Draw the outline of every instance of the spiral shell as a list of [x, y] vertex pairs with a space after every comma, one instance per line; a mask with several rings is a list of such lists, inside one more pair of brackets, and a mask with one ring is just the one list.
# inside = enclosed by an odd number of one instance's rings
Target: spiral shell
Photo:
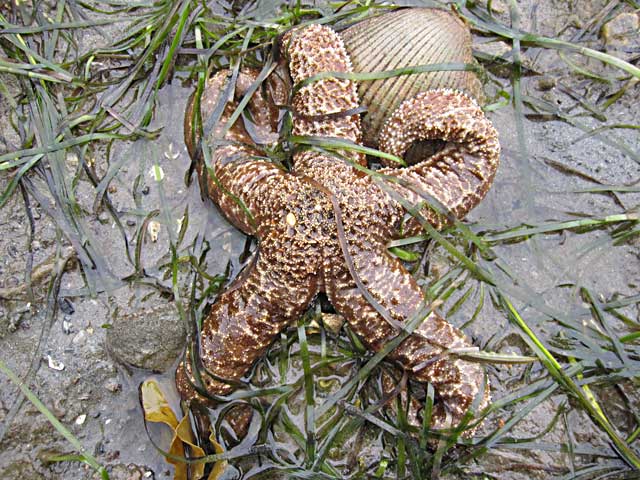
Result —
[[[364, 73], [385, 71], [414, 66], [443, 63], [473, 63], [471, 48], [471, 34], [465, 23], [452, 13], [434, 8], [411, 8], [397, 10], [359, 22], [340, 33], [352, 61], [354, 72]], [[481, 98], [481, 84], [475, 73], [468, 71], [439, 71], [434, 72], [395, 76], [385, 79], [369, 81], [359, 81], [359, 94], [362, 105], [368, 110], [363, 119], [364, 144], [377, 147], [379, 134], [384, 122], [402, 102], [423, 91], [439, 88], [448, 88], [462, 91], [477, 99]]]

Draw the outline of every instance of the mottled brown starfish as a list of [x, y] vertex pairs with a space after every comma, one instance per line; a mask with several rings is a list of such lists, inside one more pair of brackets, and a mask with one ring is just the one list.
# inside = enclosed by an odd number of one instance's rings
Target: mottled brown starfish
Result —
[[[205, 182], [208, 194], [235, 226], [258, 239], [257, 256], [213, 305], [201, 328], [200, 355], [204, 368], [214, 376], [203, 374], [204, 390], [210, 394], [227, 394], [235, 388], [221, 379], [237, 380], [244, 375], [282, 329], [300, 317], [321, 290], [367, 346], [376, 352], [399, 333], [399, 328], [424, 307], [423, 292], [401, 263], [386, 250], [388, 242], [397, 237], [406, 210], [395, 200], [401, 197], [414, 204], [424, 200], [417, 192], [427, 193], [460, 219], [483, 198], [492, 182], [498, 164], [499, 148], [496, 132], [473, 100], [452, 90], [428, 91], [404, 102], [385, 125], [380, 148], [400, 157], [415, 140], [439, 139], [447, 142], [444, 150], [408, 168], [385, 168], [380, 172], [414, 186], [413, 190], [394, 182], [384, 189], [356, 165], [366, 165], [365, 157], [352, 151], [341, 152], [347, 159], [307, 150], [294, 153], [292, 171], [286, 171], [270, 161], [264, 161], [241, 122], [236, 122], [224, 137], [227, 144], [211, 149], [211, 174]], [[480, 409], [489, 403], [489, 389], [482, 368], [447, 351], [472, 346], [463, 333], [432, 312], [418, 328], [387, 357], [400, 363], [416, 380], [432, 383], [441, 401], [432, 418], [434, 429], [458, 424], [478, 395]], [[359, 116], [350, 113], [359, 106], [355, 82], [331, 77], [310, 83], [295, 92], [291, 101], [294, 135], [328, 136], [359, 143], [361, 137]], [[288, 32], [281, 43], [293, 85], [323, 72], [350, 72], [351, 66], [340, 37], [328, 27], [313, 25]], [[278, 118], [268, 100], [256, 92], [248, 107], [257, 126], [273, 130]], [[202, 97], [202, 118], [209, 117], [228, 81], [229, 72], [223, 70], [212, 77]], [[177, 371], [177, 385], [183, 399], [199, 398], [190, 360]], [[237, 80], [235, 98], [241, 98], [257, 76], [254, 72], [242, 71]], [[219, 135], [238, 103], [234, 100], [228, 104], [213, 135]], [[422, 212], [436, 228], [442, 225], [444, 217], [425, 207]], [[186, 136], [192, 158], [196, 153], [190, 134]], [[186, 117], [186, 132], [191, 132], [191, 108]], [[204, 181], [206, 169], [201, 161], [197, 170]]]

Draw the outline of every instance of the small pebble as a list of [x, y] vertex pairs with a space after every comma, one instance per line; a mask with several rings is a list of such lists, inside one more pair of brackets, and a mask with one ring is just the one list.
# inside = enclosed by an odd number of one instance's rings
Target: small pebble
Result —
[[473, 45], [474, 50], [493, 58], [500, 58], [510, 54], [512, 48], [505, 42], [499, 41], [491, 42], [476, 44]]
[[75, 312], [75, 308], [73, 304], [68, 298], [64, 297], [60, 297], [58, 300], [58, 304], [61, 311], [66, 315], [71, 315]]
[[46, 356], [49, 368], [59, 371], [63, 371], [65, 367], [63, 363], [55, 360], [49, 355]]
[[607, 52], [628, 61], [634, 59], [640, 49], [640, 16], [636, 13], [626, 12], [618, 15], [605, 24], [602, 28], [601, 34], [606, 46]]
[[635, 13], [627, 12], [629, 13], [622, 13], [615, 17], [604, 25], [602, 28], [602, 36], [606, 44], [619, 47], [621, 46], [628, 45], [633, 41], [637, 39], [636, 35], [640, 34], [640, 17]]
[[55, 401], [51, 408], [52, 413], [54, 414], [56, 418], [60, 419], [64, 418], [67, 412], [67, 410], [62, 404], [59, 400]]
[[10, 257], [15, 258], [17, 258], [18, 254], [18, 250], [15, 244], [10, 244], [8, 248], [7, 247], [7, 251]]
[[31, 304], [32, 303], [28, 302], [27, 303], [15, 309], [15, 312], [20, 314], [29, 312], [31, 309]]
[[547, 91], [552, 89], [555, 88], [556, 84], [557, 83], [555, 78], [549, 77], [543, 77], [539, 79], [538, 79], [536, 87], [538, 91]]
[[[491, 2], [491, 9], [492, 13], [497, 14], [502, 14], [508, 12], [509, 10], [508, 4], [503, 0], [495, 0]], [[488, 2], [486, 0], [482, 0], [481, 4], [486, 8], [488, 6]]]
[[122, 385], [114, 379], [109, 379], [105, 384], [105, 388], [109, 391], [113, 393], [116, 393], [120, 391], [122, 387]]
[[322, 313], [322, 320], [324, 324], [325, 328], [334, 334], [338, 334], [340, 331], [345, 321], [344, 317], [338, 314]]
[[82, 425], [85, 423], [87, 416], [86, 414], [81, 414], [76, 418], [75, 423], [77, 425]]
[[72, 166], [74, 166], [78, 164], [78, 156], [73, 152], [68, 152], [66, 156], [66, 159], [68, 163]]
[[78, 332], [73, 339], [72, 342], [73, 343], [77, 345], [84, 343], [86, 339], [85, 331], [83, 330], [82, 330]]
[[62, 325], [63, 329], [63, 333], [67, 334], [68, 335], [72, 333], [73, 329], [73, 325], [72, 323], [65, 320], [63, 320]]

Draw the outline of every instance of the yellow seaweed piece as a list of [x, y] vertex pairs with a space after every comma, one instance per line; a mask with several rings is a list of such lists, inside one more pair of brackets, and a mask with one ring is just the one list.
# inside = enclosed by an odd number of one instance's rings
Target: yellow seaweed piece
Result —
[[[188, 464], [175, 458], [186, 458], [184, 445], [188, 445], [192, 456], [197, 458], [206, 456], [204, 450], [196, 444], [191, 427], [188, 416], [185, 416], [179, 421], [167, 401], [157, 382], [152, 379], [144, 381], [141, 387], [142, 404], [146, 421], [157, 423], [164, 423], [172, 429], [173, 437], [168, 451], [169, 455], [166, 457], [166, 461], [175, 466], [174, 480], [188, 480], [189, 466], [191, 464], [191, 480], [200, 480], [204, 475], [205, 463]], [[217, 480], [227, 467], [227, 461], [217, 461], [214, 466], [207, 480]], [[225, 450], [216, 440], [213, 431], [209, 438], [216, 453], [221, 453]]]
[[[220, 460], [214, 464], [213, 468], [209, 475], [207, 480], [217, 480], [224, 472], [228, 464], [227, 460]], [[224, 453], [223, 447], [216, 441], [215, 432], [212, 431], [209, 437], [209, 440], [213, 446], [216, 454]]]

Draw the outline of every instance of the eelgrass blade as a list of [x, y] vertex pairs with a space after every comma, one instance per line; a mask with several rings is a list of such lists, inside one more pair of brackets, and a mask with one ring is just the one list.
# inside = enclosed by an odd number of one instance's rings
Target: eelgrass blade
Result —
[[569, 42], [550, 38], [521, 31], [515, 28], [509, 28], [496, 22], [484, 13], [477, 9], [472, 10], [473, 17], [466, 14], [467, 10], [459, 2], [458, 6], [459, 10], [467, 21], [479, 29], [513, 41], [516, 40], [522, 44], [546, 48], [571, 51], [597, 60], [626, 72], [636, 78], [640, 78], [640, 69], [629, 63], [617, 57]]
[[56, 417], [40, 400], [27, 386], [23, 384], [11, 369], [0, 359], [0, 370], [17, 386], [25, 396], [40, 412], [51, 424], [80, 454], [78, 458], [96, 471], [103, 480], [109, 480], [109, 476], [106, 470], [84, 447], [80, 442]]
[[304, 377], [305, 399], [305, 444], [306, 454], [305, 456], [307, 464], [313, 464], [316, 455], [315, 402], [315, 393], [314, 378], [311, 369], [309, 354], [309, 350], [304, 323], [304, 319], [298, 323], [298, 337], [300, 344], [300, 355], [302, 360], [302, 364]]
[[545, 347], [520, 316], [509, 300], [505, 298], [497, 291], [496, 294], [504, 306], [513, 322], [524, 332], [523, 338], [539, 357], [551, 375], [574, 396], [580, 401], [580, 405], [589, 413], [591, 417], [608, 435], [621, 457], [631, 466], [636, 469], [640, 470], [640, 458], [617, 433], [614, 428], [600, 410], [595, 407], [593, 403], [586, 398], [584, 393], [574, 381], [564, 373], [562, 368], [558, 362]]

